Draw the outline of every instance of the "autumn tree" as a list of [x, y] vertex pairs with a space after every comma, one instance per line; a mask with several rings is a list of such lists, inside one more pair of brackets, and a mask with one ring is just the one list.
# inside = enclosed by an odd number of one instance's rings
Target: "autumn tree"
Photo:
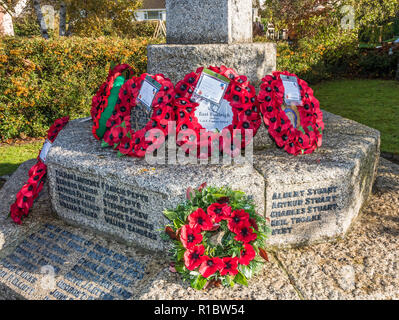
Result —
[[142, 4], [142, 2], [137, 0], [65, 0], [66, 14], [69, 25], [69, 33], [84, 36], [97, 36], [106, 33], [120, 35], [128, 31], [129, 27], [134, 20], [135, 22], [135, 12]]

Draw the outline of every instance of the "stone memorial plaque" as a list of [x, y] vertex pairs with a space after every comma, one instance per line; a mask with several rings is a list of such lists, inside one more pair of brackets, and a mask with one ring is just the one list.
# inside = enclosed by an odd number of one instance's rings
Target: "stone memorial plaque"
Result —
[[164, 229], [164, 221], [160, 215], [150, 214], [154, 208], [154, 203], [158, 202], [159, 195], [139, 188], [135, 188], [119, 182], [118, 183], [99, 177], [87, 175], [74, 170], [73, 171], [60, 167], [52, 166], [52, 173], [55, 179], [52, 187], [54, 191], [52, 198], [54, 208], [57, 212], [61, 212], [65, 219], [75, 221], [87, 226], [96, 225], [99, 230], [108, 233], [133, 241], [142, 243], [146, 247], [150, 249], [158, 249], [160, 244], [159, 231]]
[[302, 186], [302, 188], [294, 187], [291, 189], [287, 186], [280, 192], [274, 190], [268, 194], [267, 201], [268, 205], [266, 210], [271, 213], [269, 215], [272, 231], [272, 236], [275, 242], [278, 239], [288, 239], [307, 232], [308, 229], [315, 233], [327, 236], [329, 232], [328, 228], [330, 227], [332, 220], [337, 218], [335, 214], [346, 207], [344, 201], [343, 192], [342, 188], [335, 185], [329, 185], [325, 187]]
[[57, 300], [124, 300], [133, 298], [135, 291], [148, 273], [148, 262], [149, 256], [135, 255], [125, 253], [116, 246], [107, 246], [103, 240], [84, 235], [76, 229], [66, 227], [59, 223], [45, 223], [38, 231], [25, 236], [12, 251], [5, 254], [1, 253], [0, 258], [0, 286], [7, 287], [7, 293], [11, 290], [16, 297], [28, 299]]

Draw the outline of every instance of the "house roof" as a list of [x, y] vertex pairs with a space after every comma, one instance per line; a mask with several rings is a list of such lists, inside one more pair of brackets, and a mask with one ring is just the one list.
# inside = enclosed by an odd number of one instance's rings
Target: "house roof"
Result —
[[162, 9], [166, 8], [165, 4], [165, 0], [143, 0], [143, 5], [141, 9]]

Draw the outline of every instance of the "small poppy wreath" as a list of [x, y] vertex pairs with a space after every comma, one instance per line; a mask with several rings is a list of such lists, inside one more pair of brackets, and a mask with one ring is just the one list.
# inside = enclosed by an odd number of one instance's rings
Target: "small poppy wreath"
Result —
[[197, 190], [189, 189], [188, 194], [188, 200], [184, 203], [179, 204], [174, 210], [165, 210], [164, 214], [172, 223], [166, 227], [162, 238], [172, 240], [171, 254], [173, 258], [171, 272], [179, 272], [184, 280], [190, 281], [192, 287], [199, 290], [213, 285], [217, 286], [221, 285], [230, 287], [237, 283], [244, 285], [248, 285], [248, 279], [262, 268], [264, 261], [268, 259], [265, 249], [265, 243], [270, 231], [265, 219], [256, 213], [253, 201], [240, 191], [234, 191], [227, 187], [218, 188], [208, 187], [204, 184]]
[[[324, 128], [323, 115], [320, 109], [320, 103], [314, 96], [313, 91], [304, 80], [300, 79], [294, 74], [287, 72], [272, 72], [274, 73], [263, 78], [258, 97], [265, 124], [268, 129], [269, 133], [280, 148], [284, 148], [289, 153], [295, 155], [312, 153], [322, 145], [322, 136]], [[284, 101], [284, 87], [280, 75], [292, 76], [297, 78], [302, 100], [302, 104], [297, 107], [300, 119], [298, 123], [298, 128], [295, 128], [282, 108]]]
[[100, 87], [95, 96], [93, 96], [92, 101], [91, 115], [93, 122], [92, 132], [94, 136], [97, 140], [101, 140], [100, 139], [97, 134], [97, 129], [98, 131], [100, 125], [99, 122], [102, 114], [108, 105], [108, 100], [111, 94], [112, 89], [115, 81], [125, 71], [132, 73], [132, 70], [130, 66], [126, 64], [121, 64], [123, 65], [118, 65], [110, 69], [107, 79]]
[[[152, 75], [146, 73], [138, 77], [134, 77], [126, 81], [120, 90], [117, 103], [113, 112], [106, 124], [106, 131], [103, 140], [103, 147], [112, 147], [118, 151], [119, 156], [144, 157], [147, 151], [153, 152], [163, 144], [168, 133], [168, 123], [174, 120], [175, 115], [172, 106], [175, 93], [173, 83], [162, 74]], [[162, 85], [159, 91], [154, 98], [152, 105], [152, 114], [144, 128], [136, 131], [132, 128], [131, 121], [131, 110], [137, 106], [137, 100], [141, 87], [147, 75]]]
[[[23, 219], [28, 216], [30, 210], [33, 206], [34, 202], [38, 197], [43, 188], [47, 173], [47, 166], [40, 160], [40, 151], [37, 159], [37, 163], [28, 171], [29, 178], [27, 182], [16, 195], [16, 201], [11, 205], [10, 210], [10, 216], [15, 223], [21, 225]], [[47, 139], [52, 143], [54, 142], [59, 133], [65, 126], [69, 121], [69, 117], [65, 117], [55, 121], [48, 131]]]
[[[210, 66], [208, 69], [229, 79], [230, 83], [223, 98], [229, 102], [233, 112], [233, 119], [231, 124], [223, 129], [219, 132], [206, 132], [207, 139], [201, 142], [200, 135], [201, 130], [205, 130], [196, 117], [195, 112], [199, 104], [193, 101], [192, 96], [204, 69], [203, 67], [199, 68], [194, 72], [187, 74], [184, 79], [177, 83], [175, 90], [176, 94], [174, 106], [176, 111], [178, 146], [186, 145], [188, 148], [186, 152], [195, 151], [198, 158], [208, 158], [215, 151], [235, 156], [252, 140], [245, 138], [245, 130], [253, 130], [254, 137], [261, 124], [261, 120], [259, 108], [257, 100], [255, 87], [250, 84], [246, 76], [238, 75], [234, 70], [224, 66], [218, 67], [214, 67]], [[222, 139], [227, 135], [232, 139]], [[196, 134], [195, 139], [192, 134], [193, 130]], [[219, 142], [216, 145], [219, 149], [215, 148], [215, 142]]]

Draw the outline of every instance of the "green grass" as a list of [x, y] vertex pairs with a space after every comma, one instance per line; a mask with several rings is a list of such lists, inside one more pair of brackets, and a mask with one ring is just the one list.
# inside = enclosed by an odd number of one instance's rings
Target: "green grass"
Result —
[[[381, 132], [381, 151], [399, 154], [399, 82], [380, 80], [336, 80], [338, 81], [325, 82], [313, 87], [316, 96], [319, 100], [323, 109], [377, 129]], [[0, 176], [14, 172], [20, 164], [29, 159], [36, 158], [42, 145], [39, 141], [34, 143], [0, 147]]]
[[325, 82], [312, 87], [315, 92], [315, 96], [319, 99], [322, 108], [327, 111], [337, 114], [374, 128], [381, 132], [381, 151], [399, 154], [399, 82], [383, 80], [336, 80], [338, 81]]
[[8, 146], [0, 146], [0, 176], [13, 173], [17, 169], [19, 165], [27, 160], [37, 157], [40, 150], [43, 144], [44, 143], [36, 142], [34, 143], [30, 143], [18, 145]]

